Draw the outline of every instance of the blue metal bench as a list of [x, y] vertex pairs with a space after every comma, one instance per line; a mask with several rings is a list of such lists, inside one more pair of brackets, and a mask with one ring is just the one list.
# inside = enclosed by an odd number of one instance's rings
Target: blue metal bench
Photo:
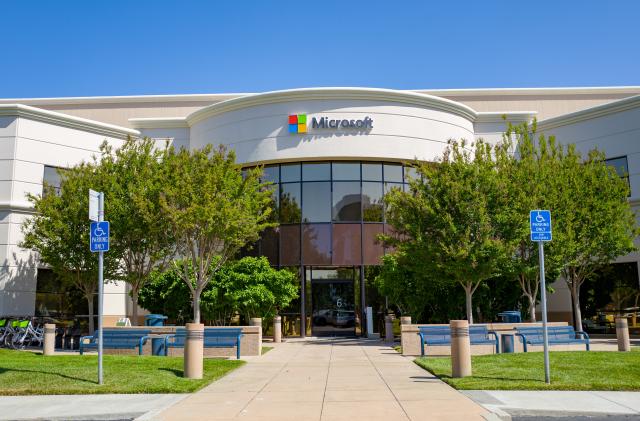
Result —
[[[419, 328], [419, 334], [421, 341], [421, 356], [425, 355], [424, 345], [437, 346], [442, 346], [451, 345], [451, 332], [449, 326], [424, 326]], [[471, 345], [489, 344], [494, 345], [497, 353], [499, 353], [499, 344], [497, 334], [493, 331], [489, 331], [487, 327], [483, 325], [470, 325], [469, 327], [470, 341]]]
[[[134, 349], [137, 347], [139, 351], [139, 355], [143, 355], [143, 346], [148, 338], [146, 336], [150, 334], [152, 330], [144, 329], [126, 329], [119, 328], [115, 329], [103, 329], [103, 349]], [[80, 337], [79, 350], [81, 356], [86, 349], [97, 349], [98, 345], [98, 331], [96, 330], [93, 335]], [[87, 338], [90, 342], [84, 342]]]
[[[576, 332], [572, 326], [553, 326], [548, 328], [548, 341], [549, 345], [568, 344], [585, 344], [588, 352], [590, 349], [589, 336], [584, 332], [578, 331]], [[523, 344], [524, 352], [527, 352], [527, 345], [543, 345], [543, 331], [542, 327], [516, 327], [516, 331], [515, 335], [520, 337]]]
[[[236, 347], [236, 355], [237, 359], [240, 359], [241, 342], [242, 332], [242, 328], [222, 328], [210, 327], [204, 329], [204, 348], [231, 348]], [[169, 348], [184, 348], [185, 344], [186, 332], [186, 328], [178, 328], [175, 334], [166, 336], [164, 345], [165, 355], [168, 355]]]

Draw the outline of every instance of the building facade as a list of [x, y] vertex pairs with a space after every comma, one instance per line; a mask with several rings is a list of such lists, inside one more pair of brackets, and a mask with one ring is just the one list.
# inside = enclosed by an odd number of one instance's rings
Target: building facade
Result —
[[[505, 89], [410, 91], [358, 88], [316, 88], [249, 94], [23, 99], [0, 100], [0, 256], [2, 263], [0, 278], [0, 315], [43, 315], [56, 306], [55, 283], [33, 252], [18, 247], [22, 237], [20, 226], [33, 211], [24, 195], [41, 193], [43, 181], [56, 184], [56, 168], [68, 167], [91, 158], [104, 140], [117, 147], [129, 136], [149, 136], [162, 145], [167, 141], [177, 147], [198, 148], [208, 144], [223, 145], [235, 151], [239, 162], [246, 166], [265, 165], [265, 178], [273, 182], [280, 227], [266, 232], [248, 253], [265, 255], [274, 266], [296, 270], [302, 283], [300, 298], [285, 316], [293, 322], [305, 319], [305, 328], [297, 334], [357, 334], [363, 325], [363, 309], [367, 306], [383, 306], [383, 300], [371, 286], [375, 268], [386, 251], [375, 239], [378, 234], [391, 230], [384, 221], [383, 196], [390, 188], [404, 188], [411, 171], [406, 162], [438, 160], [450, 139], [499, 141], [506, 126], [503, 117], [514, 124], [538, 119], [539, 132], [556, 135], [559, 142], [576, 144], [583, 153], [597, 146], [631, 183], [631, 203], [637, 208], [640, 191], [640, 87], [605, 87], [601, 88]], [[106, 285], [105, 313], [108, 323], [132, 313], [125, 285], [112, 283]], [[562, 282], [557, 282], [549, 304], [550, 320], [571, 320], [570, 296]], [[618, 262], [634, 266], [637, 281], [638, 254], [621, 257]]]

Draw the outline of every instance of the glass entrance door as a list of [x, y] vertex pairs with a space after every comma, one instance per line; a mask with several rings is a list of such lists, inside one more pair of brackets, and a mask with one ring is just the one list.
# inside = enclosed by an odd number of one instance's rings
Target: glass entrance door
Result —
[[354, 298], [354, 285], [352, 280], [330, 279], [322, 279], [320, 280], [312, 280], [311, 284], [312, 294], [311, 300], [312, 306], [312, 334], [316, 336], [355, 336], [356, 316]]

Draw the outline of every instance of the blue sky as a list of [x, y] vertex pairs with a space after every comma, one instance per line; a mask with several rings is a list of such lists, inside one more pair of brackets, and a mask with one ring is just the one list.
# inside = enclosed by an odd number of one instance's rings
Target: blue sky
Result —
[[71, 1], [26, 1], [2, 2], [0, 32], [3, 42], [0, 63], [0, 97], [29, 97], [244, 92], [316, 86], [367, 86], [399, 89], [640, 85], [640, 1], [416, 1], [329, 1], [306, 2], [248, 1]]

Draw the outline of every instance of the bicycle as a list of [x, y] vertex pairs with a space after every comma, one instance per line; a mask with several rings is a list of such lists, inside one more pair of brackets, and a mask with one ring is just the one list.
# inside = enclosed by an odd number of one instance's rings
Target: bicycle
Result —
[[17, 329], [12, 336], [11, 347], [15, 349], [23, 349], [27, 346], [32, 346], [37, 343], [37, 347], [41, 347], [44, 340], [44, 330], [42, 326], [35, 327], [30, 319], [20, 320], [18, 323]]

